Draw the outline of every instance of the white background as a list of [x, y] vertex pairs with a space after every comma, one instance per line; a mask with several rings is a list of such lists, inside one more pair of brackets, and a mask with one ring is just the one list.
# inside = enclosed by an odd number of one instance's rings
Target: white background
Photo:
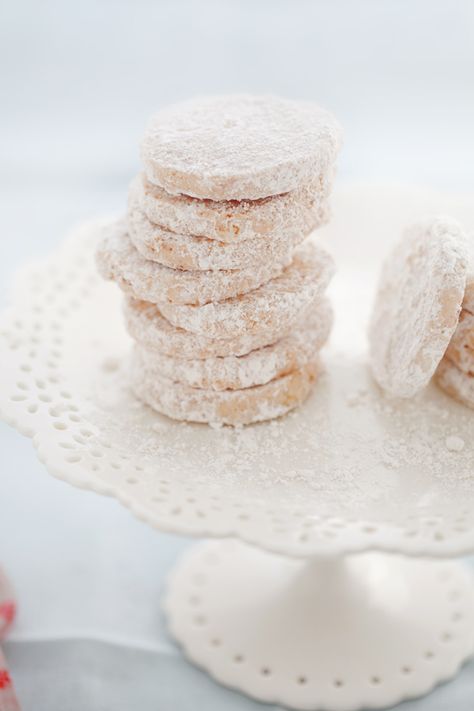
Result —
[[[115, 0], [66, 2], [16, 0], [2, 3], [0, 25], [1, 130], [0, 135], [0, 301], [5, 302], [10, 274], [23, 262], [48, 253], [80, 219], [123, 209], [128, 181], [139, 168], [137, 144], [149, 113], [170, 101], [202, 93], [248, 90], [316, 100], [334, 111], [345, 128], [345, 145], [340, 163], [339, 180], [406, 183], [474, 193], [474, 3], [470, 0], [232, 0], [175, 1]], [[164, 573], [185, 543], [145, 528], [114, 502], [70, 488], [48, 477], [36, 460], [30, 443], [1, 425], [0, 558], [14, 580], [20, 600], [20, 617], [7, 649], [25, 711], [176, 710], [203, 708], [229, 711], [256, 709], [260, 706], [218, 686], [182, 660], [165, 635], [157, 603]], [[406, 705], [406, 709], [471, 711], [474, 694], [474, 668], [471, 664], [455, 682], [422, 701]]]

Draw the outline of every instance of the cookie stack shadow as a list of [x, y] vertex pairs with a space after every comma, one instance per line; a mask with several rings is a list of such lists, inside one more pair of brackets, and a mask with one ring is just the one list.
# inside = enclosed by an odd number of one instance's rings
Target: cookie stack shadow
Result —
[[334, 271], [333, 259], [313, 241], [312, 232], [328, 221], [328, 203], [340, 141], [340, 129], [330, 114], [313, 105], [263, 97], [236, 96], [196, 100], [159, 112], [152, 120], [142, 142], [143, 171], [131, 184], [126, 218], [107, 226], [97, 253], [98, 268], [105, 278], [114, 280], [125, 291], [125, 317], [128, 330], [135, 341], [131, 367], [132, 388], [140, 400], [173, 419], [214, 424], [247, 424], [281, 416], [305, 400], [320, 372], [319, 351], [329, 336], [333, 314], [325, 292]]

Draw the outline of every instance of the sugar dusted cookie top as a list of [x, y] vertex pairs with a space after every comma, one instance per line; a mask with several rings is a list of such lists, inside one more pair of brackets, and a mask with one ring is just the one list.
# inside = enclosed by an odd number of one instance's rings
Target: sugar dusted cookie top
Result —
[[459, 224], [450, 218], [439, 217], [411, 226], [386, 260], [383, 267], [375, 300], [369, 334], [371, 364], [375, 379], [386, 392], [395, 397], [411, 397], [428, 384], [446, 350], [457, 325], [465, 290], [469, 251], [467, 240]]
[[192, 197], [220, 200], [257, 199], [290, 191], [310, 182], [314, 176], [323, 174], [332, 167], [341, 143], [341, 129], [333, 116], [313, 103], [292, 101], [270, 96], [231, 95], [200, 98], [174, 105], [159, 112], [152, 118], [142, 141], [141, 153], [148, 179], [171, 193], [183, 193]]

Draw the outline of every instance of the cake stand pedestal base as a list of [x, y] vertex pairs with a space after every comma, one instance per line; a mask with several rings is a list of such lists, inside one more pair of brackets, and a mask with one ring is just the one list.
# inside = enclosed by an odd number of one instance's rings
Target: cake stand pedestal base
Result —
[[222, 683], [263, 701], [279, 703], [297, 709], [355, 710], [365, 707], [380, 708], [426, 693], [436, 684], [453, 676], [474, 649], [474, 592], [472, 576], [467, 567], [455, 562], [410, 558], [389, 554], [367, 553], [346, 557], [322, 558], [303, 561], [274, 555], [232, 540], [199, 544], [182, 560], [171, 574], [165, 602], [171, 632], [190, 659]]

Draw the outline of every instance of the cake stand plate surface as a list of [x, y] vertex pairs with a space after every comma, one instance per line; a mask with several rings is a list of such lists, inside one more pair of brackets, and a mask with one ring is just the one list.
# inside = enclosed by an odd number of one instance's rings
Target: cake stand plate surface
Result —
[[[262, 699], [280, 701], [296, 708], [350, 709], [386, 705], [424, 692], [454, 673], [473, 648], [473, 583], [461, 565], [440, 559], [474, 551], [474, 412], [451, 400], [433, 385], [413, 400], [402, 402], [386, 399], [371, 379], [366, 356], [366, 324], [380, 260], [406, 223], [430, 212], [447, 212], [469, 225], [474, 224], [474, 201], [468, 197], [448, 197], [427, 192], [359, 187], [343, 189], [336, 195], [333, 222], [318, 235], [333, 253], [339, 270], [331, 288], [337, 322], [324, 358], [326, 369], [308, 402], [285, 418], [239, 430], [173, 422], [144, 406], [132, 394], [128, 382], [130, 341], [123, 324], [119, 289], [96, 274], [94, 254], [103, 222], [81, 226], [49, 260], [25, 269], [17, 279], [10, 307], [0, 322], [0, 414], [33, 441], [39, 457], [53, 475], [77, 486], [115, 497], [140, 518], [159, 529], [198, 536], [239, 538], [246, 543], [223, 541], [198, 548], [174, 571], [166, 600], [173, 632], [191, 658], [220, 680]], [[393, 553], [441, 558], [429, 561], [396, 557]]]
[[459, 563], [418, 559], [377, 553], [369, 553], [343, 558], [325, 558], [308, 562], [274, 555], [235, 541], [214, 542], [197, 545], [178, 565], [170, 577], [165, 605], [172, 633], [190, 658], [219, 681], [264, 701], [280, 703], [297, 709], [330, 709], [340, 711], [386, 706], [426, 693], [438, 682], [452, 676], [474, 647], [474, 590], [470, 571]]
[[386, 399], [373, 382], [366, 363], [365, 328], [380, 258], [407, 221], [436, 208], [474, 224], [473, 201], [422, 193], [353, 188], [336, 195], [333, 223], [319, 237], [335, 255], [338, 272], [331, 289], [337, 319], [330, 346], [323, 350], [326, 371], [306, 404], [285, 418], [238, 430], [172, 422], [136, 401], [128, 386], [128, 360], [131, 344], [123, 324], [119, 288], [98, 278], [93, 257], [101, 223], [88, 224], [76, 231], [50, 259], [25, 270], [18, 278], [9, 311], [0, 319], [0, 411], [3, 417], [32, 438], [39, 456], [52, 474], [73, 484], [115, 497], [141, 518], [159, 529], [201, 536], [234, 536], [272, 551], [301, 557], [376, 549], [416, 555], [449, 556], [474, 550], [474, 412], [451, 400], [433, 385], [418, 397], [401, 403]]

